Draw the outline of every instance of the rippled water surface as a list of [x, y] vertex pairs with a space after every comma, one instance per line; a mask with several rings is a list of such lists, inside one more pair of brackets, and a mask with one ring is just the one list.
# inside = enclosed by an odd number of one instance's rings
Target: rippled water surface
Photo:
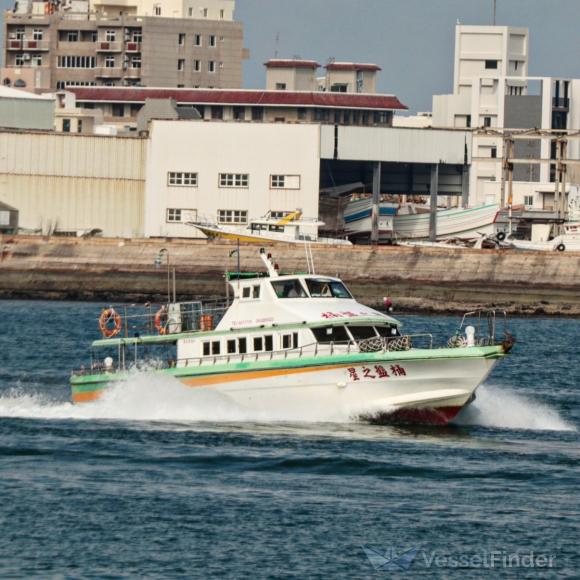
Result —
[[[95, 337], [99, 307], [93, 304], [0, 301], [0, 315], [4, 330], [0, 339], [0, 577], [78, 578], [91, 577], [299, 578], [434, 577], [578, 577], [580, 565], [578, 391], [580, 384], [580, 320], [512, 320], [511, 327], [519, 340], [512, 356], [501, 362], [478, 392], [478, 400], [458, 417], [455, 425], [442, 428], [381, 427], [355, 423], [301, 422], [300, 417], [280, 419], [278, 414], [254, 416], [210, 392], [189, 390], [170, 380], [137, 374], [126, 388], [93, 405], [71, 406], [67, 384], [70, 370], [87, 362], [88, 345]], [[432, 332], [443, 341], [453, 333], [458, 319], [442, 317], [401, 317], [408, 330]]]

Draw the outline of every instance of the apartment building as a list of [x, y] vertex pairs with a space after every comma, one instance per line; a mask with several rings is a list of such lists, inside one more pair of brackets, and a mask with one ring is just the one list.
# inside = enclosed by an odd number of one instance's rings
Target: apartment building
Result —
[[57, 90], [82, 86], [143, 86], [239, 88], [242, 82], [242, 60], [248, 56], [243, 46], [243, 24], [233, 20], [234, 0], [179, 1], [163, 0], [156, 2], [149, 0], [67, 0], [67, 2], [18, 0], [13, 11], [4, 14], [4, 65], [1, 75], [3, 84], [34, 91]]
[[[513, 133], [537, 128], [545, 131], [543, 136], [515, 140], [511, 154], [514, 158], [531, 162], [515, 164], [513, 172], [513, 204], [535, 209], [551, 210], [554, 202], [556, 146], [554, 138], [561, 132], [580, 130], [580, 80], [548, 77], [533, 77], [528, 75], [529, 37], [527, 29], [502, 26], [473, 26], [457, 25], [455, 35], [454, 76], [453, 94], [433, 96], [432, 126], [440, 128], [470, 128], [474, 131], [473, 144], [473, 162], [470, 174], [470, 205], [507, 201], [505, 190], [502, 186], [503, 170], [502, 157], [507, 154], [505, 137]], [[578, 141], [573, 141], [568, 148], [568, 157], [578, 158], [580, 154]]]

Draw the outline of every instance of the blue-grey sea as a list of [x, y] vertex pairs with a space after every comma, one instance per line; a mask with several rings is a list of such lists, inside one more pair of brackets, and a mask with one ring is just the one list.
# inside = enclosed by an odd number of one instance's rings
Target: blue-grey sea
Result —
[[[580, 410], [580, 320], [561, 319], [517, 319], [510, 322], [518, 341], [512, 355], [500, 362], [478, 392], [478, 398], [451, 426], [427, 428], [279, 420], [275, 416], [252, 417], [218, 400], [164, 379], [138, 374], [125, 391], [103, 403], [71, 406], [68, 384], [69, 371], [87, 362], [89, 342], [97, 336], [98, 304], [0, 300], [0, 578], [416, 578], [576, 578], [580, 577]], [[401, 316], [408, 330], [432, 332], [443, 341], [453, 334], [458, 321], [455, 317]]]

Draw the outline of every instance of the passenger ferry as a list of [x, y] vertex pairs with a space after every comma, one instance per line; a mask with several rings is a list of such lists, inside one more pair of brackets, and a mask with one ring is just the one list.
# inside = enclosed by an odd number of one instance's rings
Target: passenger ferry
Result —
[[156, 311], [150, 305], [143, 314], [134, 314], [130, 307], [105, 309], [98, 320], [103, 337], [93, 343], [93, 354], [90, 366], [73, 373], [71, 380], [73, 402], [80, 403], [97, 400], [112, 385], [122, 383], [134, 375], [134, 368], [173, 377], [188, 387], [214, 389], [243, 408], [264, 412], [279, 407], [299, 418], [312, 410], [335, 410], [342, 416], [374, 422], [414, 422], [430, 424], [445, 424], [473, 399], [476, 389], [496, 364], [511, 348], [513, 341], [504, 326], [504, 339], [497, 341], [495, 313], [470, 313], [478, 322], [476, 326], [468, 325], [471, 317], [464, 317], [456, 334], [443, 347], [435, 348], [431, 334], [403, 334], [400, 322], [388, 315], [357, 302], [343, 282], [335, 277], [317, 275], [309, 261], [309, 273], [282, 275], [270, 255], [261, 248], [260, 253], [266, 271], [258, 273], [229, 273], [228, 280], [231, 301], [170, 303]]

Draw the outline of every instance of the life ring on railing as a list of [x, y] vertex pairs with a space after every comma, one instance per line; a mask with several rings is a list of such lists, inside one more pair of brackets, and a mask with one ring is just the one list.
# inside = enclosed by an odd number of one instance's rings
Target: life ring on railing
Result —
[[114, 308], [110, 307], [103, 310], [99, 318], [99, 327], [104, 337], [109, 338], [116, 336], [121, 331], [122, 325], [121, 317], [117, 311]]
[[167, 310], [165, 306], [162, 306], [156, 313], [154, 319], [154, 326], [160, 335], [165, 335], [167, 332]]

